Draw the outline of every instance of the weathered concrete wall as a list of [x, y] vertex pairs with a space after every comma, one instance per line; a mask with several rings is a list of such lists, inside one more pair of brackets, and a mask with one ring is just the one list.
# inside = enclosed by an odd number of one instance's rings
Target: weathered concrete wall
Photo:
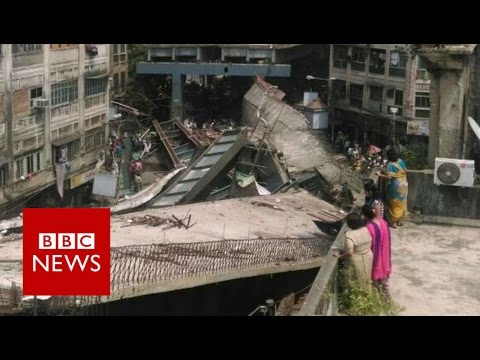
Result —
[[149, 296], [136, 297], [131, 299], [117, 301], [102, 305], [98, 305], [91, 309], [92, 314], [111, 315], [116, 316], [120, 315], [151, 316], [155, 315], [164, 316], [246, 316], [258, 306], [265, 303], [268, 298], [278, 301], [290, 294], [298, 292], [311, 284], [318, 272], [318, 267], [307, 270], [245, 278], [180, 290], [167, 292]]
[[435, 216], [452, 217], [470, 219], [480, 219], [480, 187], [469, 188], [465, 188], [453, 186], [437, 185], [433, 183], [434, 176], [432, 170], [427, 170], [423, 171], [408, 171], [409, 190], [408, 197], [408, 208], [411, 213], [415, 206], [422, 206], [422, 215]]
[[[256, 115], [258, 107], [261, 106], [260, 114], [268, 123], [270, 133], [267, 139], [273, 147], [282, 152], [288, 168], [289, 172], [298, 172], [327, 164], [331, 161], [330, 155], [324, 150], [323, 146], [318, 137], [309, 130], [305, 116], [284, 102], [270, 96], [264, 96], [264, 91], [255, 83], [244, 98], [242, 111], [243, 123], [248, 125], [254, 127], [258, 119]], [[336, 169], [330, 172], [323, 166], [322, 173], [330, 182], [334, 180], [331, 178], [338, 175]]]

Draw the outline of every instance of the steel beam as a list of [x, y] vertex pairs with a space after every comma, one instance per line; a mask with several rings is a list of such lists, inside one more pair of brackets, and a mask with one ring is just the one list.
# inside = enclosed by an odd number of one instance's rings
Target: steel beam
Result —
[[171, 112], [171, 116], [183, 119], [183, 88], [182, 75], [216, 75], [235, 76], [290, 77], [291, 66], [284, 64], [241, 64], [219, 63], [189, 63], [167, 62], [158, 63], [150, 62], [141, 62], [137, 64], [136, 70], [137, 74], [145, 74], [156, 75], [167, 74], [172, 76]]
[[215, 75], [238, 76], [257, 76], [284, 77], [290, 77], [291, 66], [286, 64], [241, 64], [219, 63], [183, 63], [165, 62], [159, 63], [145, 62], [141, 62], [137, 64], [136, 70], [137, 74], [149, 74], [191, 75]]

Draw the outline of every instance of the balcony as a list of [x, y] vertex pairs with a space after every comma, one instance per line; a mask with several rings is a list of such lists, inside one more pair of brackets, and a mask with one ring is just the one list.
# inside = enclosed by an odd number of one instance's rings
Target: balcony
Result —
[[16, 179], [8, 183], [8, 184], [5, 188], [5, 193], [7, 197], [11, 199], [37, 192], [53, 184], [54, 180], [55, 180], [54, 173], [51, 168], [43, 170], [32, 175], [31, 179], [26, 176], [26, 180]]
[[399, 77], [404, 78], [406, 77], [406, 68], [393, 67], [389, 67], [389, 76]]
[[71, 103], [54, 107], [52, 107], [51, 112], [51, 114], [52, 120], [59, 120], [65, 118], [74, 117], [78, 116], [79, 110], [78, 102], [74, 102], [76, 103]]
[[91, 96], [87, 98], [85, 98], [85, 109], [88, 109], [99, 106], [102, 106], [102, 108], [105, 108], [106, 98], [107, 98], [105, 93], [101, 93], [103, 94], [95, 95]]
[[384, 75], [385, 73], [385, 66], [383, 65], [382, 65], [373, 64], [369, 65], [369, 71], [370, 73]]
[[347, 68], [347, 63], [348, 63], [346, 59], [335, 59], [334, 62], [333, 66], [337, 68]]
[[62, 63], [74, 62], [78, 62], [79, 56], [79, 51], [78, 47], [73, 47], [75, 48], [62, 48], [52, 49], [50, 52], [51, 65], [56, 65]]
[[351, 65], [351, 69], [356, 71], [365, 72], [366, 64], [365, 62], [352, 62]]
[[360, 108], [364, 107], [363, 106], [363, 97], [350, 97], [350, 106]]
[[22, 118], [14, 120], [13, 123], [13, 131], [18, 132], [25, 132], [33, 130], [39, 127], [43, 127], [44, 121], [44, 115], [43, 111], [40, 113], [34, 114], [26, 116]]
[[382, 113], [383, 103], [381, 102], [370, 100], [365, 104], [364, 108], [370, 111], [378, 113]]

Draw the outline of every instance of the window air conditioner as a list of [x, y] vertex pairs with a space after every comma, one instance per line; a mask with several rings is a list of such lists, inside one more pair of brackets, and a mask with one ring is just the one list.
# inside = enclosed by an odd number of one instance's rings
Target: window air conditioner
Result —
[[466, 187], [472, 187], [475, 179], [475, 166], [473, 160], [439, 158], [435, 158], [434, 180], [434, 184], [439, 185], [444, 185]]
[[44, 98], [34, 98], [33, 101], [33, 107], [38, 108], [44, 108], [48, 106], [49, 104], [49, 100]]

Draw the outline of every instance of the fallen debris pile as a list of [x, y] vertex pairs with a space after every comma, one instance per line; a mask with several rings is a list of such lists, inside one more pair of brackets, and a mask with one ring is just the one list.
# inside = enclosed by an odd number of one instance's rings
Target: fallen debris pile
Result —
[[135, 217], [127, 220], [128, 224], [121, 226], [126, 227], [136, 225], [146, 225], [156, 227], [165, 224], [171, 224], [161, 229], [163, 230], [167, 230], [175, 227], [180, 228], [184, 228], [187, 230], [197, 223], [191, 224], [191, 215], [187, 214], [183, 219], [180, 219], [174, 215], [169, 218], [163, 218], [156, 216], [150, 215], [146, 215], [142, 217]]
[[156, 216], [148, 215], [141, 217], [135, 217], [131, 219], [128, 220], [129, 225], [124, 226], [141, 225], [158, 226], [168, 222], [168, 219], [161, 218]]

